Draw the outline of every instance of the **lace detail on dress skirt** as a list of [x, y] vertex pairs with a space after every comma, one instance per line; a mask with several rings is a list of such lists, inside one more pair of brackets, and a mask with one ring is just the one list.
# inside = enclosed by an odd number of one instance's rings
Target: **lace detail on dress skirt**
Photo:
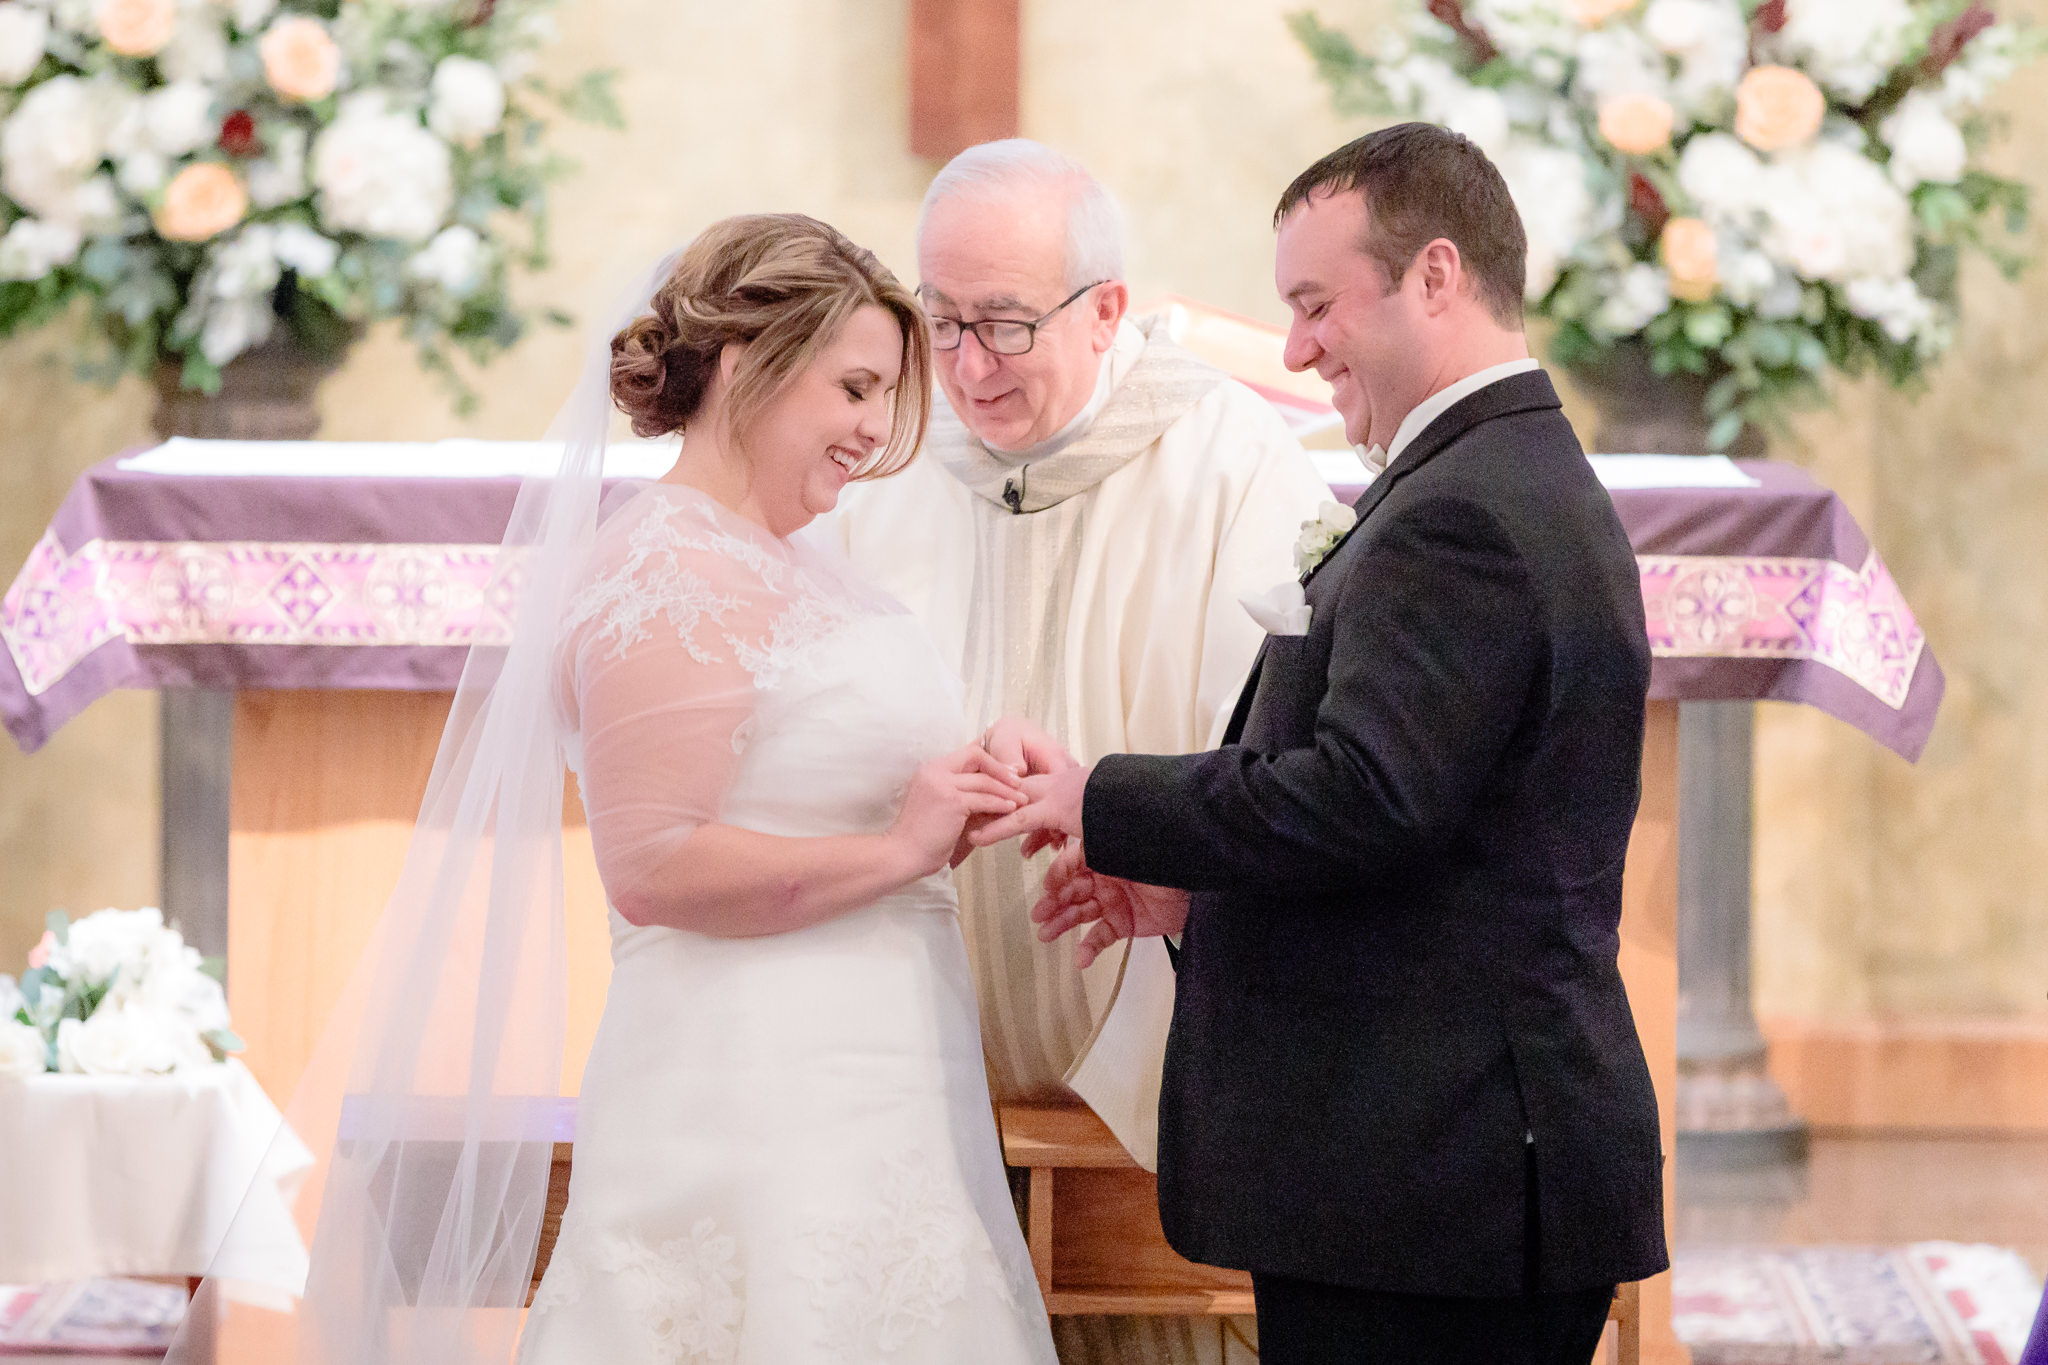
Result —
[[814, 1265], [806, 1276], [830, 1344], [848, 1351], [894, 1351], [912, 1340], [921, 1328], [942, 1323], [945, 1309], [965, 1296], [970, 1271], [993, 1278], [998, 1294], [1008, 1295], [979, 1216], [942, 1177], [942, 1168], [921, 1153], [890, 1157], [870, 1209], [859, 1217], [822, 1224], [810, 1234]]
[[601, 1311], [620, 1313], [641, 1330], [647, 1359], [684, 1365], [728, 1365], [737, 1357], [744, 1307], [742, 1276], [734, 1237], [719, 1233], [712, 1218], [699, 1219], [686, 1236], [651, 1246], [637, 1237], [598, 1233], [571, 1241], [566, 1234], [559, 1244], [530, 1310], [536, 1315], [582, 1304], [596, 1283], [613, 1302], [603, 1304]]

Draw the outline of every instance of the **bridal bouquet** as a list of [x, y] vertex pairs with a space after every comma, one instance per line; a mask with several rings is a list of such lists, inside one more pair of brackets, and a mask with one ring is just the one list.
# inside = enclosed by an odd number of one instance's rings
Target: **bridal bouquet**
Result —
[[564, 165], [544, 149], [541, 105], [617, 126], [605, 72], [558, 89], [535, 74], [535, 52], [549, 36], [548, 0], [0, 0], [0, 337], [82, 304], [104, 349], [91, 367], [103, 378], [172, 361], [188, 388], [217, 392], [220, 368], [282, 327], [315, 355], [336, 356], [363, 323], [398, 318], [426, 364], [468, 398], [448, 359], [453, 348], [480, 362], [517, 339], [527, 319], [508, 296], [507, 267], [545, 264], [545, 185]]
[[166, 1073], [219, 1061], [243, 1045], [231, 1030], [218, 959], [203, 959], [153, 907], [130, 911], [105, 909], [74, 923], [57, 911], [20, 981], [0, 975], [0, 1079], [57, 1071], [95, 1075], [142, 1075]]
[[1959, 249], [1981, 248], [2010, 275], [2021, 261], [1998, 236], [2024, 227], [2026, 187], [1983, 168], [1978, 156], [1997, 130], [1986, 104], [1997, 86], [2044, 48], [2040, 34], [1998, 20], [1984, 4], [1955, 0], [1431, 0], [1368, 52], [1306, 13], [1292, 22], [1345, 108], [1440, 123], [1465, 134], [1500, 166], [1529, 236], [1528, 300], [1534, 313], [1557, 324], [1551, 358], [1567, 368], [1594, 368], [1615, 347], [1646, 347], [1656, 372], [1707, 374], [1711, 441], [1722, 449], [1749, 423], [1779, 425], [1790, 404], [1815, 398], [1829, 367], [1854, 375], [1874, 366], [1895, 384], [1913, 380], [1950, 344]]

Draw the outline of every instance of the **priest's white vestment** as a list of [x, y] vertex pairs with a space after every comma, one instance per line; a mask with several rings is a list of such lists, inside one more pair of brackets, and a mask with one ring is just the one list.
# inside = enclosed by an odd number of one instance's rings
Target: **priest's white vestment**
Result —
[[[992, 451], [971, 435], [940, 395], [925, 452], [899, 477], [848, 488], [833, 521], [855, 566], [921, 616], [966, 683], [968, 717], [979, 725], [1018, 714], [1047, 729], [1085, 763], [1111, 752], [1187, 753], [1216, 745], [1264, 635], [1240, 602], [1294, 576], [1293, 543], [1330, 492], [1274, 408], [1249, 388], [1169, 341], [1161, 320], [1122, 324], [1093, 401], [1061, 436], [1022, 457]], [[965, 933], [976, 970], [986, 1054], [998, 1099], [1047, 1099], [1074, 1092], [1090, 1104], [1146, 1169], [1154, 1168], [1159, 1074], [1172, 1000], [1172, 975], [1162, 942], [1148, 939], [1102, 957], [1085, 978], [1073, 965], [1071, 943], [1038, 944], [1027, 910], [1040, 892], [1045, 854], [1027, 864], [1014, 843], [975, 853], [957, 873]]]

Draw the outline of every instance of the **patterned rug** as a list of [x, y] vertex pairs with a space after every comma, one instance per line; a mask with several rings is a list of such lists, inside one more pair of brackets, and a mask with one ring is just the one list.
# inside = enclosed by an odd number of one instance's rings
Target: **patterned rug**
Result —
[[2043, 1290], [2025, 1260], [2010, 1250], [1994, 1246], [1925, 1241], [1896, 1249], [1838, 1247], [1687, 1249], [1675, 1257], [1674, 1326], [1698, 1365], [2015, 1365], [2023, 1347]]
[[40, 1286], [0, 1286], [0, 1356], [58, 1353], [161, 1356], [168, 1346], [185, 1311], [187, 1292], [175, 1285], [131, 1279], [98, 1279]]

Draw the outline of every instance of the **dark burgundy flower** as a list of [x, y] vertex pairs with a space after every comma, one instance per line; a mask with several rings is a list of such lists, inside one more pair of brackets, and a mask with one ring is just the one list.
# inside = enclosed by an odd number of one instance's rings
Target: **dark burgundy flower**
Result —
[[1753, 13], [1751, 17], [1752, 31], [1759, 33], [1775, 33], [1783, 29], [1787, 21], [1787, 0], [1766, 0]]
[[1968, 43], [1996, 21], [1996, 15], [1982, 2], [1971, 4], [1963, 13], [1937, 27], [1930, 37], [1928, 54], [1921, 66], [1927, 77], [1938, 77], [1957, 57]]
[[1428, 0], [1428, 12], [1441, 23], [1453, 30], [1465, 44], [1475, 64], [1483, 65], [1498, 55], [1498, 49], [1483, 29], [1472, 24], [1466, 17], [1458, 0]]
[[1640, 172], [1631, 172], [1629, 182], [1629, 202], [1631, 210], [1644, 225], [1651, 240], [1657, 240], [1671, 215], [1668, 207], [1658, 189]]
[[227, 115], [223, 121], [218, 144], [221, 150], [230, 156], [243, 158], [255, 156], [263, 150], [252, 115], [247, 110], [237, 110]]

